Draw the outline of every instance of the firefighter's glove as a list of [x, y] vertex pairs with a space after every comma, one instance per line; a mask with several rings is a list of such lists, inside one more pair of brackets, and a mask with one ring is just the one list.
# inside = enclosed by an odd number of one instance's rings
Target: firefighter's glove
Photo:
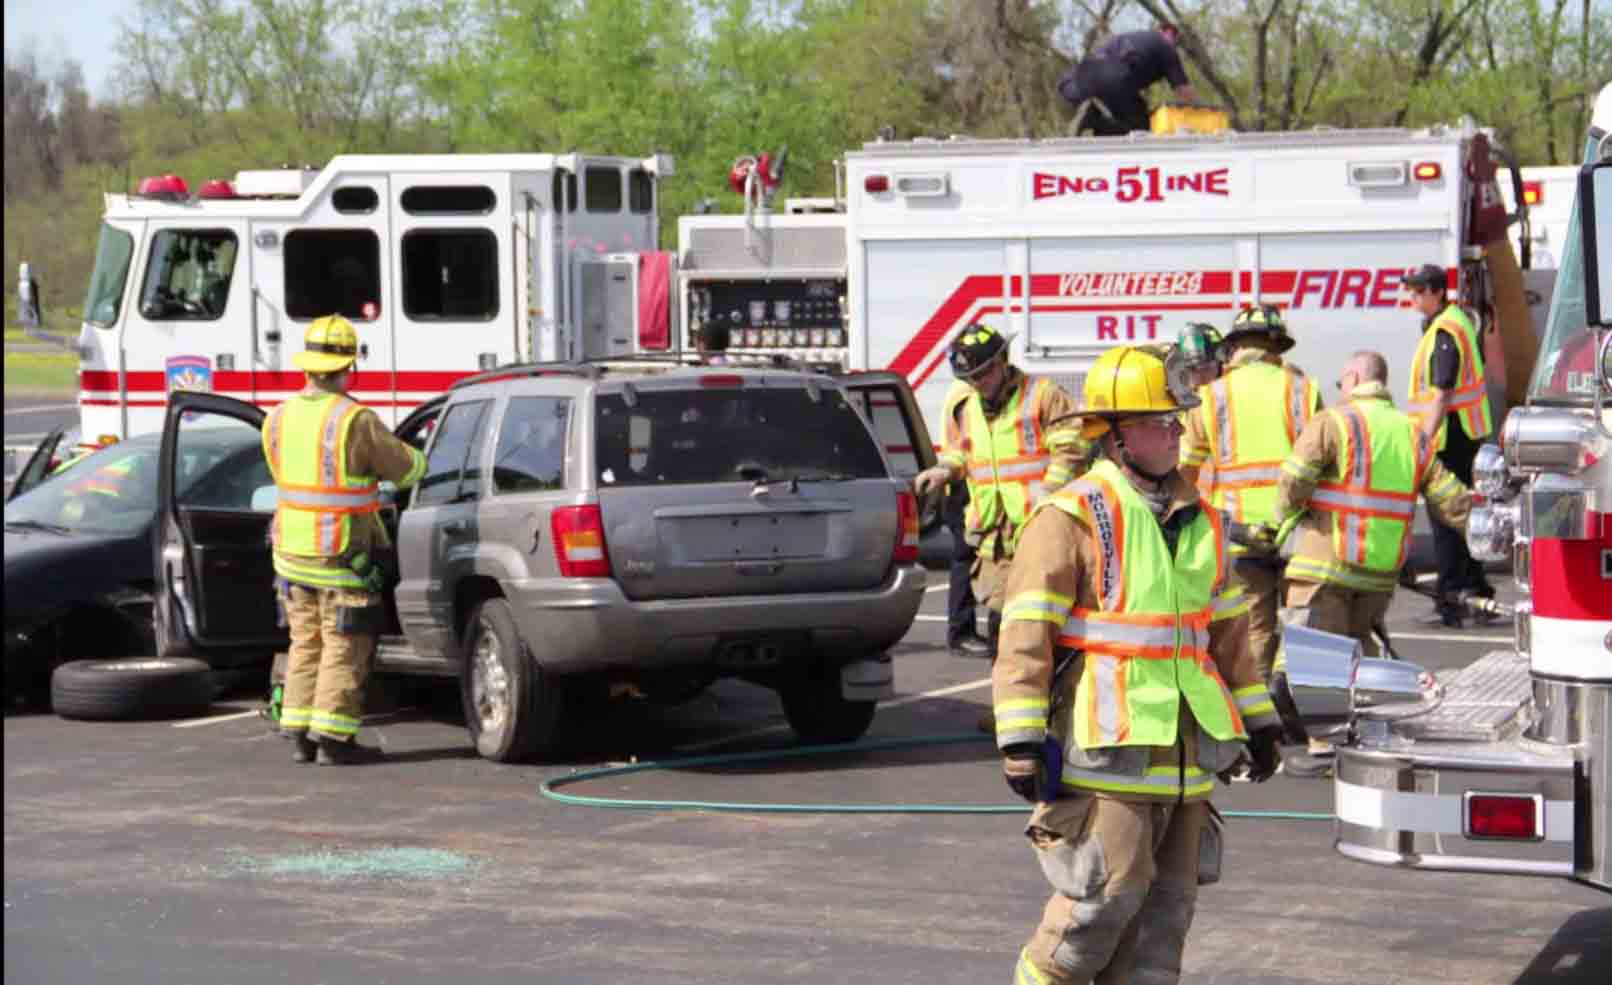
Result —
[[1029, 745], [1016, 745], [1008, 748], [1004, 753], [1002, 765], [1004, 778], [1007, 784], [1016, 794], [1032, 804], [1042, 802], [1046, 793], [1046, 769], [1038, 749]]
[[942, 466], [935, 466], [924, 470], [916, 475], [914, 479], [914, 490], [919, 497], [928, 497], [931, 493], [939, 492], [950, 479], [950, 473], [948, 469]]
[[1281, 762], [1280, 747], [1282, 728], [1278, 725], [1269, 725], [1256, 730], [1250, 737], [1248, 744], [1248, 753], [1250, 760], [1249, 780], [1256, 783], [1263, 782], [1273, 776]]

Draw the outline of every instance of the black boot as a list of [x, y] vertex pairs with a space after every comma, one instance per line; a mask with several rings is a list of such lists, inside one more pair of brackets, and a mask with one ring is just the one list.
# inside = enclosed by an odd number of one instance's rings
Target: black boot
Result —
[[384, 759], [384, 755], [379, 748], [361, 745], [355, 740], [344, 741], [321, 737], [318, 741], [317, 764], [323, 766], [335, 765], [339, 766], [375, 763]]
[[316, 742], [305, 735], [299, 733], [288, 736], [292, 739], [293, 747], [292, 762], [298, 764], [307, 764], [314, 761], [316, 753]]

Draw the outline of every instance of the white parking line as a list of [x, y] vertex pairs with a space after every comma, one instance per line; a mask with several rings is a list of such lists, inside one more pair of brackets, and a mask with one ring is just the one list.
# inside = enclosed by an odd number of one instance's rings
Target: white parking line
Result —
[[[991, 686], [991, 678], [983, 678], [977, 680], [916, 694], [904, 696], [878, 703], [880, 709], [896, 708], [926, 700]], [[788, 725], [779, 723], [713, 739], [677, 747], [678, 752], [687, 754], [696, 753], [726, 745], [736, 741], [786, 731]]]
[[261, 715], [258, 709], [239, 712], [176, 723], [170, 726], [176, 728], [194, 728], [228, 721], [241, 719]]
[[71, 403], [67, 404], [58, 404], [35, 406], [3, 411], [6, 417], [37, 413], [52, 412], [70, 409], [78, 409], [78, 403]]
[[936, 585], [929, 585], [923, 590], [927, 593], [931, 592], [944, 591], [949, 588], [949, 584], [940, 584]]

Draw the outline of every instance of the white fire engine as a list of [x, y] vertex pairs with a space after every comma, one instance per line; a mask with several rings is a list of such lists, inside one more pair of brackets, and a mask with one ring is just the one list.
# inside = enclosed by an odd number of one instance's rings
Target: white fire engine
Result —
[[1516, 644], [1437, 680], [1409, 664], [1337, 655], [1337, 637], [1289, 630], [1285, 639], [1294, 708], [1312, 734], [1332, 733], [1341, 739], [1335, 782], [1338, 849], [1349, 857], [1381, 864], [1433, 869], [1567, 876], [1612, 892], [1612, 91], [1610, 84], [1598, 94], [1540, 358], [1527, 406], [1512, 410], [1498, 444], [1483, 447], [1473, 468], [1477, 492], [1488, 501], [1473, 512], [1467, 535], [1475, 557], [1486, 562], [1513, 557], [1516, 583], [1525, 596], [1515, 616]]
[[[952, 379], [945, 358], [950, 340], [970, 321], [981, 319], [1012, 334], [1012, 359], [1029, 373], [1056, 378], [1078, 396], [1085, 369], [1108, 347], [1126, 341], [1173, 341], [1186, 321], [1206, 321], [1226, 330], [1237, 308], [1257, 301], [1282, 306], [1298, 344], [1290, 358], [1325, 383], [1353, 350], [1374, 347], [1389, 356], [1394, 390], [1400, 393], [1422, 323], [1401, 291], [1401, 275], [1424, 262], [1443, 264], [1468, 306], [1502, 314], [1502, 331], [1528, 333], [1516, 262], [1484, 264], [1485, 252], [1510, 254], [1486, 133], [1467, 125], [1454, 128], [1092, 138], [1039, 141], [954, 139], [873, 142], [844, 156], [843, 185], [823, 215], [819, 199], [774, 212], [766, 208], [766, 169], [740, 165], [733, 184], [747, 188], [745, 215], [680, 217], [678, 277], [684, 324], [691, 332], [709, 323], [726, 327], [732, 351], [901, 372], [915, 389], [932, 435], [943, 434], [938, 408]], [[1505, 364], [1497, 338], [1491, 348], [1490, 379], [1498, 405], [1504, 406]]]
[[82, 441], [108, 440], [160, 428], [169, 390], [208, 389], [268, 406], [279, 402], [303, 384], [291, 360], [311, 319], [338, 311], [355, 322], [362, 346], [352, 393], [392, 423], [460, 377], [503, 363], [629, 354], [671, 347], [669, 256], [658, 253], [657, 181], [672, 172], [670, 158], [537, 154], [337, 156], [325, 168], [240, 172], [233, 182], [209, 181], [195, 195], [174, 175], [142, 180], [136, 194], [109, 194], [79, 341]]

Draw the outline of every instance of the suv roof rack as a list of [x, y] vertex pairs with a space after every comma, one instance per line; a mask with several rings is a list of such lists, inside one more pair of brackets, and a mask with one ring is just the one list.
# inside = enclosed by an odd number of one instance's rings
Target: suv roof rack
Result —
[[503, 379], [560, 375], [596, 379], [603, 374], [603, 367], [586, 363], [562, 362], [537, 362], [504, 365], [460, 379], [450, 385], [449, 390], [456, 390], [474, 385]]

